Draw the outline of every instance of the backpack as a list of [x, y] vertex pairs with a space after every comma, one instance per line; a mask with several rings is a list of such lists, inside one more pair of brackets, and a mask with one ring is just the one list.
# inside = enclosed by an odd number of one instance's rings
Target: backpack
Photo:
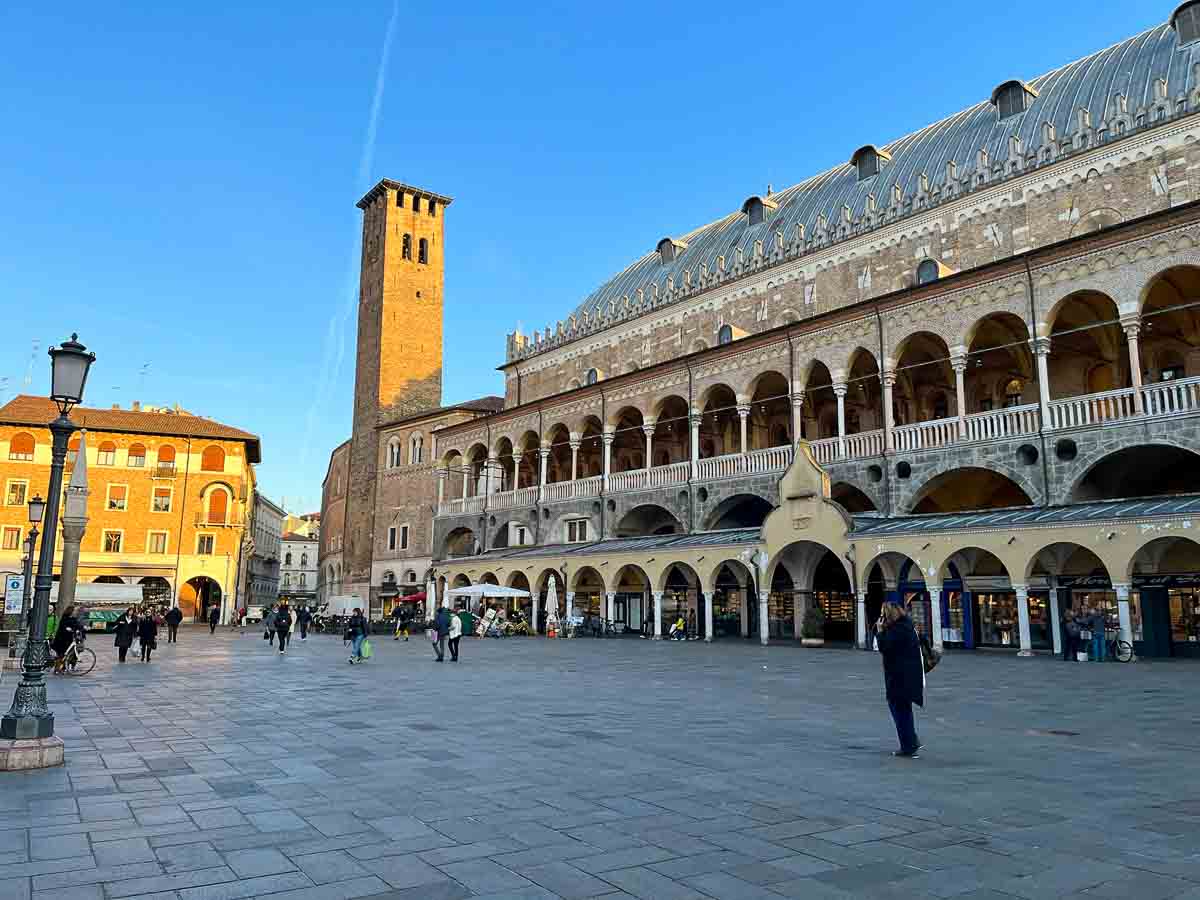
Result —
[[923, 671], [927, 674], [931, 672], [940, 662], [943, 654], [941, 650], [935, 648], [924, 634], [918, 633], [918, 637], [920, 646], [923, 666]]

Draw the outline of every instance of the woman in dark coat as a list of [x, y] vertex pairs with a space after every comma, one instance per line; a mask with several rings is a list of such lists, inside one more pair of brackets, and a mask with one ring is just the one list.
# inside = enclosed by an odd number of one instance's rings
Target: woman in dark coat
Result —
[[130, 607], [119, 617], [115, 624], [115, 645], [118, 650], [119, 658], [119, 663], [124, 663], [128, 652], [138, 631], [138, 618], [134, 609]]
[[64, 666], [64, 655], [71, 646], [75, 638], [75, 632], [81, 628], [80, 622], [75, 614], [77, 608], [73, 605], [68, 605], [57, 623], [57, 629], [50, 644], [56, 655], [54, 672], [62, 673]]
[[921, 745], [916, 733], [912, 705], [924, 706], [924, 667], [920, 643], [912, 621], [902, 605], [890, 603], [884, 605], [880, 618], [876, 625], [878, 651], [882, 654], [886, 695], [900, 744], [900, 750], [892, 752], [894, 756], [918, 758]]
[[158, 627], [153, 616], [147, 613], [138, 620], [137, 630], [140, 644], [142, 661], [146, 663], [150, 662], [151, 651], [156, 648], [156, 642]]

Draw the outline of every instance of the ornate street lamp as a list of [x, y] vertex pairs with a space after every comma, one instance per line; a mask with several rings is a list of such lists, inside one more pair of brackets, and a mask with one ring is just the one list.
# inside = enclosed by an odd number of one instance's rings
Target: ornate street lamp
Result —
[[[76, 426], [68, 417], [70, 410], [81, 401], [89, 369], [95, 358], [73, 333], [70, 340], [49, 351], [52, 363], [50, 396], [61, 414], [48, 425], [52, 435], [52, 461], [47, 502], [38, 504], [38, 513], [45, 521], [39, 556], [29, 635], [23, 658], [23, 673], [9, 710], [0, 721], [0, 738], [12, 740], [29, 740], [51, 738], [54, 734], [53, 713], [48, 709], [44, 675], [49, 653], [46, 631], [64, 468], [69, 439]], [[36, 511], [30, 503], [30, 517]]]
[[38, 531], [37, 525], [42, 522], [45, 509], [45, 502], [39, 495], [35, 495], [28, 503], [28, 516], [30, 527], [26, 541], [26, 555], [24, 560], [22, 609], [21, 618], [21, 633], [27, 636], [29, 627], [29, 619], [30, 605], [33, 589], [33, 558], [37, 544]]

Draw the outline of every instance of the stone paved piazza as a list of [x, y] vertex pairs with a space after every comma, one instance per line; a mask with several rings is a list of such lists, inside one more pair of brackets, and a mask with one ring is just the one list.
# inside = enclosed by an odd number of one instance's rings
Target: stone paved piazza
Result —
[[[988, 653], [950, 654], [929, 680], [929, 711], [918, 719], [926, 750], [918, 762], [891, 759], [894, 736], [882, 697], [879, 658], [866, 652], [719, 641], [711, 645], [626, 640], [465, 639], [460, 664], [435, 664], [424, 640], [381, 641], [370, 664], [350, 668], [338, 637], [316, 636], [281, 659], [256, 633], [184, 628], [179, 645], [161, 645], [153, 663], [117, 666], [107, 639], [92, 638], [101, 663], [87, 678], [52, 678], [51, 696], [68, 757], [64, 769], [0, 776], [0, 898], [153, 898], [164, 900], [395, 898], [805, 898], [1200, 897], [1200, 789], [1193, 771], [1200, 730], [1195, 704], [1197, 663], [1073, 664]], [[16, 681], [4, 673], [5, 703]]]

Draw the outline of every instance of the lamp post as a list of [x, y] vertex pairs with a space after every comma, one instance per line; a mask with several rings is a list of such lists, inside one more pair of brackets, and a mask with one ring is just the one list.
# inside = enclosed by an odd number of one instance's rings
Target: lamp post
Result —
[[28, 519], [31, 525], [25, 541], [25, 555], [23, 559], [23, 577], [22, 608], [20, 618], [19, 637], [10, 648], [10, 657], [15, 656], [16, 647], [27, 643], [30, 603], [32, 592], [32, 580], [33, 558], [37, 545], [38, 530], [37, 526], [42, 520], [45, 508], [45, 503], [40, 496], [35, 495], [28, 503]]
[[0, 721], [0, 739], [19, 742], [36, 741], [43, 742], [43, 752], [35, 752], [36, 760], [14, 748], [7, 755], [7, 767], [37, 767], [62, 763], [62, 740], [54, 738], [54, 717], [48, 707], [44, 674], [48, 656], [46, 629], [64, 469], [69, 437], [76, 427], [68, 417], [71, 408], [81, 401], [90, 367], [95, 358], [72, 334], [71, 340], [49, 350], [51, 361], [51, 398], [59, 409], [59, 416], [48, 425], [52, 435], [52, 464], [44, 516], [45, 522], [39, 556], [29, 635], [23, 657], [23, 672], [10, 708]]

